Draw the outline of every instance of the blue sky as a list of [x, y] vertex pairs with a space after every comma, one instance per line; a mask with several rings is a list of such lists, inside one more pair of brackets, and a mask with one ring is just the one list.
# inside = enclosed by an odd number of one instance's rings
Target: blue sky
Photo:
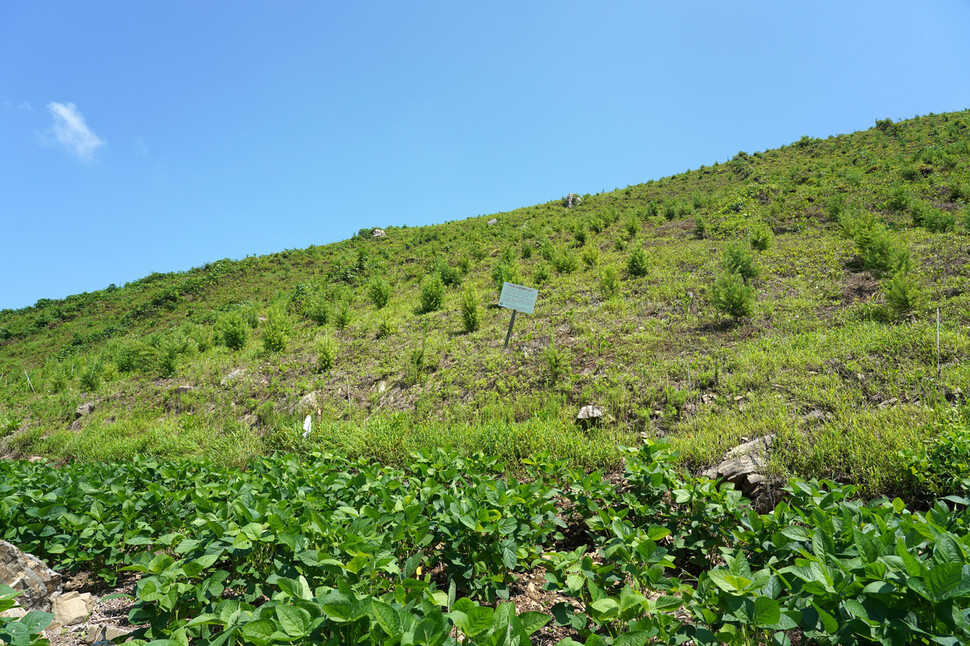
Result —
[[610, 190], [791, 142], [804, 135], [823, 137], [868, 128], [878, 119], [970, 109], [970, 2], [673, 3], [489, 2], [140, 2], [100, 0], [96, 2], [3, 2], [0, 14], [0, 310], [135, 280], [154, 271], [180, 271], [222, 258], [238, 258], [345, 239], [363, 227], [438, 223], [543, 202], [568, 194]]

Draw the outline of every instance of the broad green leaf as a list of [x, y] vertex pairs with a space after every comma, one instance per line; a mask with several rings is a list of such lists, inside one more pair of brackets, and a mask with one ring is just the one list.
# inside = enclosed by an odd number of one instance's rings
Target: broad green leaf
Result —
[[389, 636], [397, 636], [401, 631], [401, 622], [397, 612], [392, 606], [376, 599], [371, 599], [371, 612], [377, 622]]
[[624, 633], [615, 638], [613, 642], [613, 646], [644, 646], [651, 635], [646, 631], [635, 631], [633, 632]]
[[302, 608], [291, 606], [280, 605], [275, 607], [275, 614], [280, 626], [287, 635], [298, 638], [304, 636], [308, 633], [312, 619], [311, 614]]
[[20, 619], [20, 624], [24, 625], [31, 633], [37, 634], [46, 629], [49, 624], [53, 621], [54, 615], [48, 612], [34, 611], [30, 611], [25, 616]]
[[246, 641], [258, 646], [265, 646], [271, 642], [271, 636], [275, 631], [275, 624], [270, 620], [266, 619], [245, 623], [241, 628], [241, 634]]
[[546, 625], [552, 619], [548, 614], [534, 611], [529, 611], [518, 615], [519, 624], [522, 630], [528, 635], [530, 635]]
[[936, 543], [933, 550], [934, 558], [941, 563], [956, 563], [962, 566], [965, 562], [965, 558], [962, 550], [959, 545], [949, 534], [942, 533], [937, 536]]
[[820, 607], [812, 600], [811, 605], [818, 614], [819, 619], [827, 633], [834, 634], [838, 631], [838, 623], [832, 615]]
[[515, 542], [512, 540], [506, 540], [501, 543], [500, 548], [504, 565], [510, 570], [514, 570], [518, 564], [517, 549]]
[[927, 590], [937, 603], [960, 593], [960, 589], [963, 582], [962, 566], [952, 562], [945, 562], [937, 565], [930, 569], [924, 580], [925, 585]]
[[776, 624], [779, 620], [781, 615], [779, 602], [773, 599], [762, 596], [755, 599], [754, 603], [754, 607], [751, 618], [756, 625], [762, 626]]

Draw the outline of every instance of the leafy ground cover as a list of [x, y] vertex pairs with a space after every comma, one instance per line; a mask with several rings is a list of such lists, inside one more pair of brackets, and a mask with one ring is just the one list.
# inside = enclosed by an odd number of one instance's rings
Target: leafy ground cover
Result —
[[[396, 468], [319, 453], [254, 459], [246, 472], [203, 460], [170, 462], [139, 458], [125, 464], [70, 464], [59, 468], [23, 461], [0, 461], [0, 535], [66, 569], [84, 569], [111, 581], [120, 570], [140, 573], [129, 621], [139, 626], [135, 644], [531, 644], [761, 643], [784, 644], [960, 644], [970, 637], [970, 543], [966, 530], [970, 500], [954, 496], [913, 513], [901, 499], [859, 502], [855, 489], [830, 482], [791, 481], [787, 499], [767, 515], [756, 514], [733, 488], [683, 475], [665, 443], [650, 443], [624, 452], [626, 469], [612, 479], [541, 458], [526, 461], [521, 478], [511, 477], [494, 458], [440, 452], [416, 456], [408, 467]], [[513, 601], [520, 576], [541, 572], [544, 590], [563, 600], [539, 611], [518, 612]]]

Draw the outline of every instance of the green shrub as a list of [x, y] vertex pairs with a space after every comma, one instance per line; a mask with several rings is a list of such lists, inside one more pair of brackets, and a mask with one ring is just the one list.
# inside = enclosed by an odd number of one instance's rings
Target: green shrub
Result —
[[524, 242], [521, 247], [520, 252], [520, 257], [523, 259], [530, 259], [532, 256], [533, 248], [533, 244], [529, 242]]
[[389, 301], [391, 293], [391, 287], [385, 278], [377, 277], [371, 280], [368, 290], [371, 299], [376, 309], [380, 310], [386, 306]]
[[352, 311], [349, 300], [342, 300], [337, 303], [332, 316], [334, 325], [336, 329], [341, 330], [345, 329], [350, 323], [352, 319]]
[[434, 274], [430, 278], [426, 279], [421, 289], [420, 298], [420, 313], [427, 313], [440, 310], [443, 304], [445, 288], [443, 283], [438, 275]]
[[[115, 347], [114, 362], [117, 370], [121, 372], [136, 372], [147, 373], [153, 371], [157, 362], [157, 350], [144, 342], [132, 340], [123, 342]], [[248, 329], [240, 317], [239, 323], [244, 335], [248, 334]]]
[[606, 225], [603, 220], [600, 216], [594, 216], [589, 219], [588, 228], [595, 234], [599, 234], [604, 230]]
[[162, 378], [170, 378], [175, 377], [177, 373], [178, 361], [180, 354], [180, 349], [177, 343], [173, 340], [169, 340], [160, 346], [158, 353], [158, 376]]
[[389, 337], [393, 332], [393, 326], [387, 318], [383, 318], [378, 324], [377, 333], [377, 338], [381, 339]]
[[220, 334], [223, 344], [228, 348], [232, 350], [240, 350], [247, 344], [249, 336], [249, 327], [239, 311], [233, 311], [224, 316], [220, 324]]
[[464, 330], [469, 333], [479, 330], [481, 320], [479, 298], [477, 292], [472, 285], [468, 285], [463, 292], [461, 300], [461, 312]]
[[729, 242], [724, 249], [723, 266], [727, 272], [739, 275], [745, 284], [752, 279], [757, 277], [759, 273], [754, 256], [748, 246], [737, 242]]
[[540, 248], [540, 253], [543, 259], [547, 262], [552, 263], [555, 257], [556, 253], [556, 249], [550, 240], [545, 240]]
[[896, 185], [891, 194], [885, 205], [889, 210], [897, 212], [902, 212], [908, 209], [910, 205], [910, 196], [908, 191], [904, 185]]
[[483, 243], [479, 240], [475, 240], [472, 245], [471, 250], [471, 254], [472, 258], [479, 261], [483, 260], [488, 254], [488, 253]]
[[676, 219], [677, 215], [677, 210], [675, 202], [667, 202], [664, 206], [664, 218], [669, 221]]
[[967, 206], [962, 209], [961, 214], [961, 220], [965, 231], [970, 232], [970, 206]]
[[551, 385], [557, 384], [564, 375], [568, 369], [568, 360], [564, 352], [559, 350], [556, 346], [554, 341], [544, 349], [543, 354], [545, 362], [547, 383]]
[[462, 276], [461, 272], [457, 267], [453, 267], [444, 261], [439, 261], [436, 266], [435, 271], [445, 286], [453, 286], [457, 287], [461, 284]]
[[502, 261], [494, 267], [491, 274], [497, 290], [501, 290], [505, 282], [520, 284], [523, 282], [519, 267], [515, 263]]
[[638, 246], [631, 253], [628, 259], [627, 266], [627, 273], [632, 278], [637, 278], [646, 276], [649, 270], [649, 260], [645, 250]]
[[704, 239], [708, 233], [708, 224], [706, 219], [701, 216], [694, 217], [694, 228], [693, 233], [696, 239]]
[[55, 394], [65, 390], [70, 380], [70, 375], [65, 365], [59, 363], [50, 367], [48, 371], [48, 375], [46, 381], [46, 389], [48, 393]]
[[624, 231], [628, 240], [634, 240], [640, 229], [640, 218], [634, 213], [632, 213], [624, 219]]
[[573, 230], [573, 234], [576, 247], [583, 247], [587, 241], [587, 233], [585, 225], [582, 221], [579, 221], [574, 224]]
[[956, 227], [956, 217], [952, 212], [934, 209], [930, 214], [923, 226], [928, 230], [937, 233], [952, 232]]
[[534, 274], [534, 280], [537, 285], [542, 285], [549, 281], [551, 277], [550, 267], [545, 262], [541, 262], [536, 267]]
[[284, 310], [277, 306], [273, 306], [268, 312], [262, 336], [262, 343], [265, 350], [271, 352], [279, 352], [284, 350], [287, 344], [290, 332], [290, 321]]
[[934, 208], [924, 202], [919, 201], [913, 203], [911, 207], [911, 212], [913, 225], [922, 227], [933, 232], [947, 232], [951, 231], [955, 228], [956, 218], [952, 213]]
[[754, 310], [755, 292], [754, 288], [747, 285], [740, 274], [726, 270], [716, 280], [711, 293], [711, 304], [720, 312], [735, 318], [750, 317]]
[[919, 175], [917, 168], [911, 164], [907, 164], [900, 168], [900, 176], [907, 181], [911, 181], [917, 179]]
[[82, 391], [87, 392], [95, 392], [99, 389], [102, 382], [102, 374], [99, 360], [95, 359], [93, 362], [89, 362], [81, 368], [79, 379], [79, 385]]
[[320, 326], [326, 325], [331, 317], [331, 304], [321, 291], [313, 297], [308, 306], [306, 312], [307, 317], [315, 323]]
[[582, 259], [587, 268], [595, 268], [599, 263], [600, 254], [598, 246], [590, 245], [583, 250]]
[[562, 248], [553, 260], [553, 266], [558, 274], [570, 274], [577, 270], [579, 266], [579, 262], [575, 253], [571, 250], [567, 248]]
[[752, 249], [763, 251], [769, 248], [774, 239], [772, 230], [765, 222], [759, 221], [752, 226], [749, 230], [749, 242]]
[[884, 294], [887, 302], [894, 313], [898, 317], [910, 315], [921, 309], [925, 302], [925, 297], [922, 284], [914, 275], [908, 272], [899, 271], [884, 283]]
[[618, 272], [614, 266], [608, 266], [601, 272], [599, 283], [600, 289], [603, 294], [604, 298], [609, 298], [615, 295], [618, 291], [619, 286], [618, 277]]
[[328, 334], [318, 341], [317, 346], [318, 357], [317, 366], [318, 370], [322, 372], [328, 372], [334, 367], [338, 351], [337, 343]]
[[855, 236], [855, 243], [865, 268], [881, 273], [889, 273], [908, 272], [912, 266], [910, 252], [903, 244], [896, 240], [884, 225], [877, 223], [868, 228], [859, 228]]

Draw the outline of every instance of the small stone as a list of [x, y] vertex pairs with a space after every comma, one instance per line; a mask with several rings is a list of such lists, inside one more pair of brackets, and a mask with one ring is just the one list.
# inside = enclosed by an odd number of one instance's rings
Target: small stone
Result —
[[104, 632], [104, 626], [99, 625], [95, 625], [90, 627], [84, 641], [89, 644], [93, 644], [97, 642], [105, 641]]
[[185, 385], [178, 385], [174, 390], [175, 394], [180, 394], [190, 392], [195, 389], [193, 386]]
[[380, 381], [378, 385], [377, 390], [378, 394], [382, 394], [387, 391], [387, 387], [385, 382], [384, 381]]
[[498, 220], [495, 218], [491, 218], [487, 223], [488, 226], [492, 226], [496, 224], [497, 224]]
[[76, 420], [87, 415], [94, 411], [96, 408], [95, 402], [87, 402], [80, 405], [76, 408], [74, 415]]
[[576, 418], [577, 422], [582, 428], [587, 429], [598, 424], [603, 415], [602, 409], [591, 405], [586, 405], [581, 408], [578, 413]]
[[21, 607], [12, 607], [7, 610], [0, 613], [0, 617], [19, 619], [27, 615], [27, 610]]
[[381, 238], [386, 236], [386, 232], [383, 230], [379, 228], [374, 228], [372, 232], [372, 238], [375, 239]]
[[123, 636], [128, 635], [130, 631], [125, 630], [117, 627], [108, 625], [105, 630], [105, 639], [113, 642], [116, 639]]
[[55, 621], [64, 626], [68, 626], [78, 624], [84, 621], [86, 617], [90, 614], [89, 603], [93, 605], [93, 598], [89, 593], [80, 594], [75, 591], [71, 591], [57, 597], [53, 600], [52, 607]]

